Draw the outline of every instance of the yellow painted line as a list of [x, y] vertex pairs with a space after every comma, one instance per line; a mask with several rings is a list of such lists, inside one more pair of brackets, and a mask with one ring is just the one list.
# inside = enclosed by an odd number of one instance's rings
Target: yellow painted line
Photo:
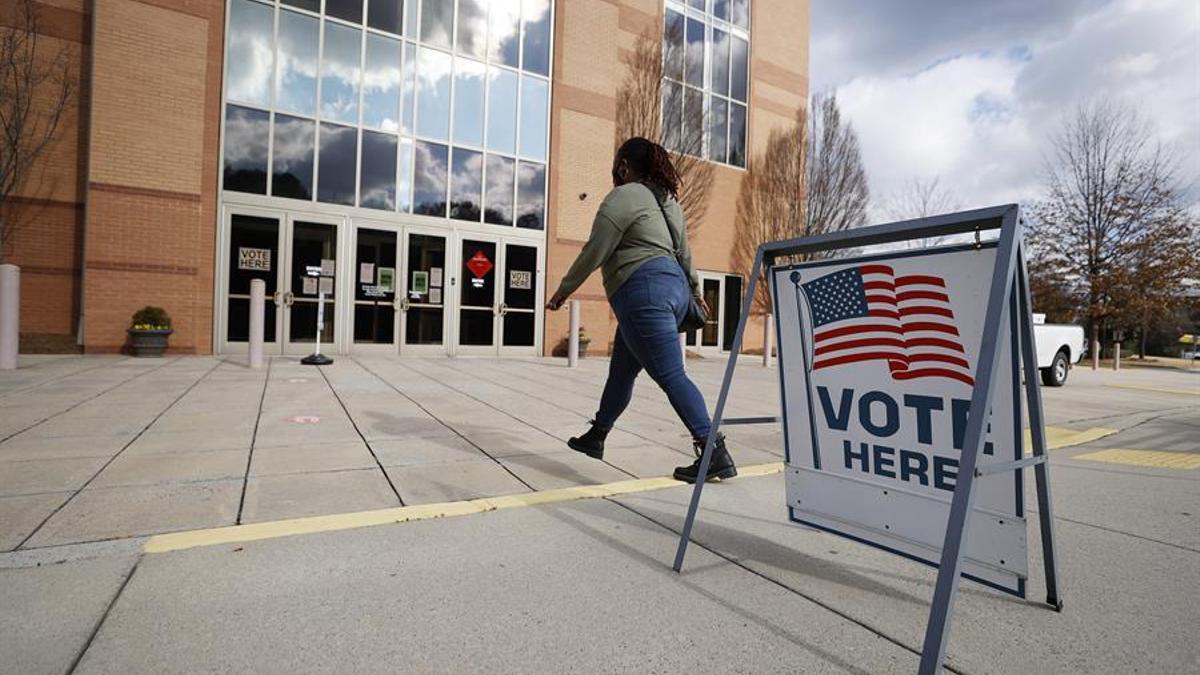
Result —
[[[642, 492], [685, 485], [669, 476], [622, 481], [600, 485], [580, 486], [461, 501], [408, 506], [369, 511], [327, 515], [179, 532], [157, 535], [148, 539], [143, 548], [146, 553], [161, 553], [211, 545], [228, 544], [389, 524], [468, 515], [498, 510], [605, 497]], [[783, 463], [770, 463], [739, 468], [739, 477], [755, 477], [783, 472]]]
[[[1119, 429], [1095, 427], [1080, 431], [1057, 427], [1046, 427], [1046, 440], [1048, 449], [1058, 449], [1095, 441], [1113, 434], [1117, 433]], [[1024, 440], [1025, 454], [1030, 454], [1032, 446], [1031, 433], [1027, 428], [1024, 433]]]
[[1169, 394], [1200, 397], [1200, 388], [1190, 390], [1142, 385], [1112, 384], [1105, 384], [1106, 387], [1123, 389], [1138, 390]]
[[1115, 448], [1075, 455], [1070, 459], [1086, 460], [1148, 467], [1192, 470], [1200, 468], [1200, 453], [1173, 452]]

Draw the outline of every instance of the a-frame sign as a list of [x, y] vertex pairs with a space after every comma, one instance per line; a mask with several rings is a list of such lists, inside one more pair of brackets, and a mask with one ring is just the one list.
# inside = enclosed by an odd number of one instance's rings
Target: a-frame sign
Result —
[[[1022, 598], [1026, 597], [1027, 559], [1022, 469], [1034, 468], [1048, 604], [1060, 610], [1045, 436], [1019, 207], [1008, 205], [763, 244], [757, 252], [713, 418], [711, 439], [721, 424], [783, 423], [785, 443], [788, 518], [939, 567], [922, 653], [919, 673], [932, 675], [942, 667], [960, 575]], [[779, 353], [781, 412], [779, 416], [722, 420], [754, 293], [762, 273], [770, 284]], [[975, 244], [924, 247], [876, 255], [845, 254], [861, 247], [974, 233]], [[673, 566], [680, 571], [704, 484], [696, 483]], [[1021, 404], [1022, 368], [1033, 455], [1024, 457]], [[998, 241], [981, 242], [980, 232], [999, 230]], [[712, 444], [703, 451], [700, 472], [707, 472]]]

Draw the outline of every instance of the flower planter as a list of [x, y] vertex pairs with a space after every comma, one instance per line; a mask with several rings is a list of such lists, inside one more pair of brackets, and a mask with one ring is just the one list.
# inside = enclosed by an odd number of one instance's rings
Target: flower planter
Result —
[[161, 357], [168, 346], [168, 338], [174, 331], [170, 329], [162, 330], [141, 330], [129, 329], [130, 343], [134, 357]]
[[590, 340], [582, 340], [579, 342], [578, 353], [579, 358], [585, 358], [587, 355], [588, 347], [590, 343]]

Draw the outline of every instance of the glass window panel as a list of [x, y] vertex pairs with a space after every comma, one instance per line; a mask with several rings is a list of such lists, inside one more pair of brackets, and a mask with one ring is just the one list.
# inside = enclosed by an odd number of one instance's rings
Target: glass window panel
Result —
[[[280, 260], [278, 243], [279, 223], [277, 219], [236, 214], [231, 216], [230, 232], [228, 290], [230, 297], [228, 307], [227, 340], [243, 342], [248, 341], [250, 307], [248, 297], [251, 281], [256, 278], [264, 280], [266, 296], [271, 297], [277, 290], [277, 266]], [[270, 270], [241, 270], [237, 264], [240, 248], [268, 249], [272, 263]], [[275, 303], [265, 302], [264, 341], [275, 342]], [[235, 295], [244, 296], [238, 299]]]
[[704, 87], [704, 60], [705, 38], [705, 27], [703, 23], [689, 18], [687, 21], [686, 36], [685, 82], [690, 85]]
[[401, 59], [402, 45], [401, 41], [369, 33], [367, 40], [366, 63], [363, 81], [363, 122], [365, 126], [396, 132], [400, 127], [401, 75]]
[[271, 191], [273, 195], [298, 199], [311, 200], [312, 196], [315, 143], [315, 123], [305, 119], [276, 114], [274, 126], [273, 156], [272, 169], [273, 174]]
[[370, 0], [368, 7], [368, 24], [371, 28], [375, 28], [397, 34], [401, 33], [405, 4], [403, 0]]
[[682, 86], [672, 81], [665, 81], [663, 88], [663, 143], [668, 149], [678, 152], [682, 146]]
[[713, 32], [713, 41], [711, 47], [712, 80], [711, 85], [713, 93], [724, 95], [729, 95], [730, 38], [729, 34], [714, 27]]
[[747, 101], [748, 85], [748, 43], [744, 40], [735, 36], [732, 40], [732, 59], [731, 70], [732, 82], [731, 89], [733, 98], [743, 102]]
[[534, 310], [538, 308], [536, 300], [536, 293], [538, 282], [537, 248], [530, 246], [505, 244], [505, 267], [508, 272], [528, 272], [529, 281], [527, 289], [522, 283], [515, 287], [510, 281], [511, 276], [507, 275], [504, 280], [503, 299], [505, 304], [511, 309]]
[[748, 30], [750, 27], [750, 17], [749, 0], [731, 0], [731, 20], [735, 25]]
[[274, 56], [273, 37], [273, 9], [258, 3], [247, 0], [234, 0], [230, 7], [230, 25], [226, 60], [228, 65], [226, 89], [228, 100], [270, 107], [271, 70]]
[[399, 149], [399, 162], [397, 196], [397, 205], [400, 212], [408, 213], [411, 209], [413, 140], [401, 137]]
[[320, 126], [318, 192], [318, 200], [322, 202], [349, 205], [353, 205], [355, 200], [355, 187], [357, 156], [357, 129], [323, 122]]
[[404, 28], [404, 35], [416, 39], [418, 31], [418, 11], [420, 0], [406, 0], [406, 6]]
[[703, 11], [705, 10], [705, 0], [688, 0], [688, 4], [691, 8]]
[[545, 194], [545, 165], [526, 162], [519, 162], [518, 169], [517, 226], [530, 229], [544, 229]]
[[359, 24], [363, 23], [362, 22], [363, 0], [325, 0], [325, 15]]
[[727, 161], [727, 141], [728, 105], [727, 100], [715, 97], [710, 97], [709, 138], [709, 159], [723, 163]]
[[458, 8], [456, 34], [457, 38], [456, 48], [459, 53], [482, 59], [486, 58], [488, 13], [487, 0], [458, 0]]
[[459, 58], [456, 62], [453, 131], [453, 143], [482, 147], [483, 143], [483, 126], [486, 66], [480, 62]]
[[712, 13], [715, 17], [724, 20], [729, 20], [729, 0], [713, 0]]
[[486, 178], [487, 184], [484, 202], [484, 221], [491, 224], [510, 226], [513, 224], [513, 199], [515, 183], [515, 160], [505, 157], [489, 154], [486, 158]]
[[546, 142], [549, 88], [546, 81], [522, 75], [521, 79], [520, 150], [520, 154], [530, 158], [544, 160], [546, 155]]
[[702, 90], [685, 86], [682, 133], [680, 143], [680, 151], [698, 157], [703, 157], [703, 145], [705, 132], [704, 97]]
[[535, 72], [544, 75], [548, 75], [550, 55], [549, 49], [550, 37], [550, 0], [523, 0], [524, 31], [522, 68], [527, 71]]
[[746, 107], [735, 103], [730, 103], [730, 112], [729, 157], [729, 164], [741, 167], [745, 167], [746, 127]]
[[288, 5], [318, 13], [320, 12], [320, 0], [281, 0], [283, 4]]
[[361, 30], [326, 21], [321, 77], [321, 114], [324, 119], [353, 124], [358, 124], [358, 87], [360, 71]]
[[487, 148], [511, 154], [516, 154], [516, 127], [518, 78], [514, 72], [498, 68], [492, 68], [489, 74], [490, 81], [488, 97]]
[[446, 217], [448, 163], [448, 147], [444, 145], [417, 141], [414, 146], [413, 212], [417, 214]]
[[360, 206], [391, 211], [395, 209], [396, 205], [397, 137], [393, 135], [363, 130], [360, 181]]
[[515, 68], [519, 66], [519, 34], [520, 0], [492, 0], [490, 10], [488, 59], [493, 62], [504, 64]]
[[669, 78], [681, 81], [683, 77], [684, 65], [684, 30], [685, 22], [682, 14], [668, 10], [666, 14], [666, 21], [664, 27], [664, 75]]
[[269, 123], [268, 112], [228, 104], [226, 113], [223, 182], [224, 189], [259, 194], [266, 194]]
[[479, 222], [481, 213], [481, 204], [483, 157], [481, 153], [454, 147], [452, 157], [451, 188], [450, 218]]
[[421, 47], [418, 52], [417, 79], [417, 131], [419, 135], [441, 140], [448, 140], [449, 132], [452, 58], [449, 54]]
[[319, 36], [319, 20], [313, 17], [285, 10], [279, 14], [279, 44], [277, 57], [276, 110], [315, 116], [316, 106], [316, 88]]
[[410, 43], [406, 43], [404, 47], [404, 59], [402, 73], [402, 81], [401, 124], [403, 133], [412, 134], [414, 128], [413, 124], [416, 94], [416, 47]]
[[423, 42], [448, 48], [452, 48], [452, 25], [454, 6], [454, 0], [422, 0], [420, 38]]

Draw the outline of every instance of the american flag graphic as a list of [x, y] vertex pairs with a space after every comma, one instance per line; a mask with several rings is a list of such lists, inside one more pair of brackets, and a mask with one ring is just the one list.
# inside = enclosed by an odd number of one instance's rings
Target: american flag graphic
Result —
[[949, 378], [974, 385], [971, 369], [957, 330], [944, 281], [941, 277], [919, 274], [896, 276], [892, 267], [880, 264], [867, 264], [843, 270], [800, 284], [811, 309], [814, 336], [812, 370], [872, 360], [886, 361], [893, 380], [906, 380], [927, 377]]

